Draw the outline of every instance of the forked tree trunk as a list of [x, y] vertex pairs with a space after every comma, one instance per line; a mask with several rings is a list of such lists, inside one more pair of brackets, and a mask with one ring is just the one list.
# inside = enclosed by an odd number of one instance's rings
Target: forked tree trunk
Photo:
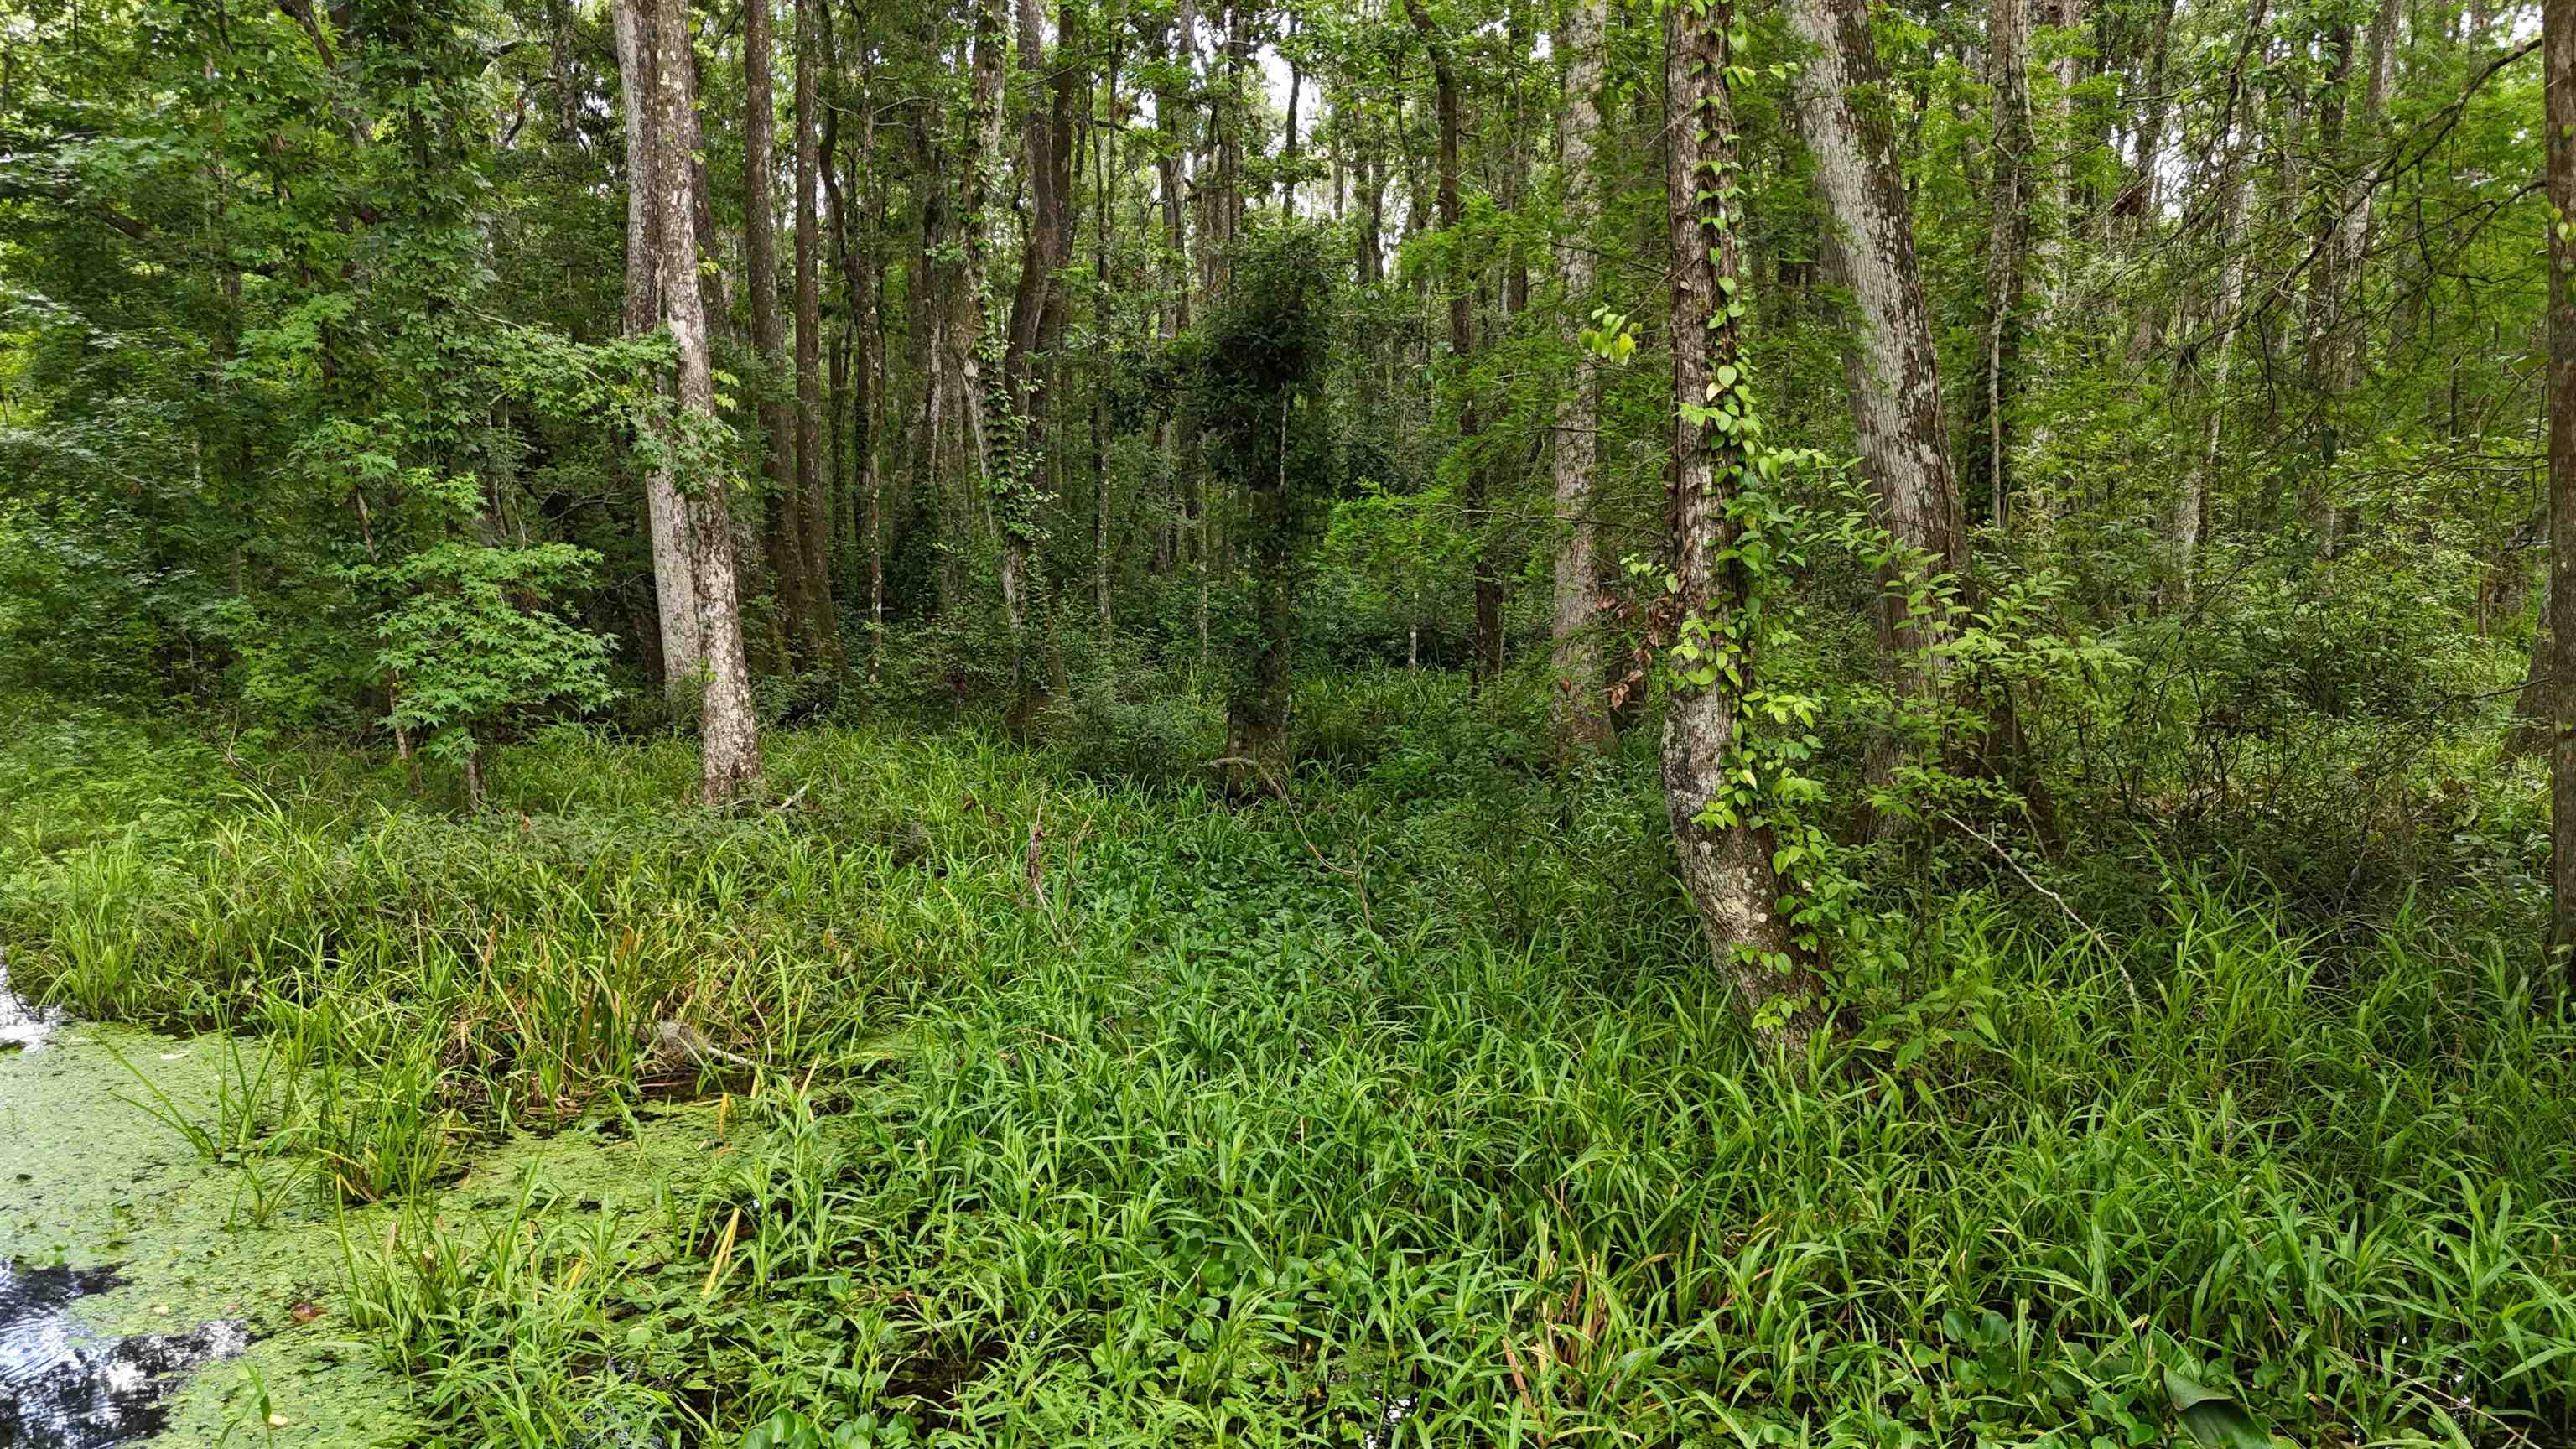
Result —
[[[1721, 641], [1745, 591], [1738, 564], [1721, 560], [1732, 535], [1725, 508], [1748, 463], [1743, 432], [1692, 419], [1703, 410], [1749, 414], [1749, 388], [1744, 378], [1738, 187], [1725, 73], [1732, 8], [1725, 0], [1678, 1], [1666, 9], [1667, 183], [1673, 280], [1670, 317], [1677, 413], [1668, 504], [1669, 553], [1676, 590], [1671, 599], [1685, 630], [1704, 626], [1706, 641]], [[1797, 958], [1788, 920], [1780, 910], [1771, 834], [1733, 811], [1728, 754], [1743, 711], [1742, 690], [1757, 662], [1747, 652], [1705, 686], [1678, 685], [1667, 702], [1661, 771], [1682, 877], [1716, 959], [1768, 1043], [1797, 1056], [1823, 1021], [1821, 983]]]
[[[1864, 0], [1793, 0], [1790, 16], [1801, 37], [1814, 49], [1797, 79], [1804, 129], [1815, 151], [1816, 183], [1830, 218], [1824, 253], [1835, 282], [1850, 293], [1857, 312], [1844, 349], [1847, 387], [1860, 457], [1880, 522], [1906, 548], [1927, 559], [1928, 570], [1967, 583], [1970, 564], [1963, 506], [1951, 465], [1934, 346], [1913, 240], [1909, 204], [1884, 101], [1885, 82]], [[1888, 564], [1879, 619], [1882, 656], [1900, 698], [1927, 702], [1938, 694], [1942, 661], [1931, 651], [1949, 636], [1948, 617], [1937, 609], [1917, 615], [1910, 606], [1909, 559]], [[1867, 772], [1874, 783], [1891, 779], [1897, 762], [1892, 739], [1883, 737], [1872, 749]]]
[[[1598, 614], [1602, 588], [1597, 533], [1592, 515], [1600, 400], [1593, 365], [1580, 346], [1574, 347], [1575, 371], [1557, 405], [1553, 500], [1561, 542], [1555, 559], [1552, 644], [1557, 693], [1552, 705], [1560, 753], [1608, 750], [1617, 742], [1602, 693], [1606, 682]], [[1565, 180], [1565, 239], [1560, 248], [1559, 267], [1569, 333], [1582, 330], [1592, 309], [1596, 284], [1595, 235], [1601, 205], [1596, 153], [1605, 37], [1605, 0], [1572, 0], [1560, 39], [1567, 58], [1565, 114], [1561, 136], [1561, 167]]]

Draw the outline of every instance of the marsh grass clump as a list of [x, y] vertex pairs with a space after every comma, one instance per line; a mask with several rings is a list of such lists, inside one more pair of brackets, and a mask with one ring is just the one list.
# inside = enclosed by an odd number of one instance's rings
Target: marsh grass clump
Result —
[[[768, 764], [788, 807], [726, 817], [671, 807], [693, 778], [687, 751], [560, 730], [496, 752], [490, 811], [457, 819], [408, 803], [399, 774], [264, 762], [258, 793], [214, 787], [10, 843], [0, 913], [18, 983], [86, 1014], [250, 1032], [222, 1102], [159, 1104], [182, 1133], [273, 1172], [290, 1163], [365, 1222], [344, 1252], [352, 1330], [415, 1380], [445, 1444], [1393, 1444], [2144, 1443], [2233, 1415], [2304, 1444], [2548, 1444], [2576, 1427], [2576, 1026], [2506, 939], [2398, 910], [2367, 935], [2289, 930], [2256, 881], [2176, 870], [2102, 934], [1990, 889], [1952, 894], [1911, 921], [1904, 998], [1796, 1068], [1763, 1059], [1660, 875], [1650, 790], [1610, 767], [1578, 789], [1489, 753], [1434, 771], [1381, 719], [1438, 705], [1398, 681], [1317, 700], [1291, 800], [1228, 801], [1197, 785], [1141, 784], [985, 736], [812, 729], [774, 739]], [[647, 1199], [608, 1214], [533, 1178], [498, 1206], [462, 1211], [448, 1183], [512, 1132], [598, 1132], [609, 1156], [665, 1095], [695, 1096], [686, 1150], [636, 1158]], [[657, 1074], [648, 1050], [658, 1023], [682, 1022], [733, 1058]], [[84, 777], [15, 759], [43, 814], [71, 819]]]

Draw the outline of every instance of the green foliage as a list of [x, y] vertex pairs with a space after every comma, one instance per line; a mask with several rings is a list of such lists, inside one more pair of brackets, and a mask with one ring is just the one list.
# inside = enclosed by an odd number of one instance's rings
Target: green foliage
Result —
[[[426, 751], [435, 757], [461, 761], [484, 747], [474, 730], [488, 729], [505, 714], [558, 705], [597, 709], [613, 697], [604, 668], [613, 640], [579, 631], [548, 610], [549, 603], [585, 580], [597, 556], [567, 544], [509, 546], [447, 542], [430, 546], [390, 566], [354, 569], [353, 582], [398, 600], [376, 626], [383, 645], [375, 659], [395, 686], [387, 726], [423, 733]], [[472, 479], [451, 482], [469, 509], [475, 496]]]
[[[1644, 771], [1564, 783], [1493, 758], [1507, 738], [1455, 682], [1398, 672], [1316, 693], [1302, 711], [1317, 758], [1295, 804], [1226, 811], [1200, 786], [1112, 787], [981, 735], [785, 734], [770, 761], [798, 808], [753, 821], [673, 814], [694, 765], [676, 742], [623, 747], [565, 728], [508, 748], [493, 815], [449, 823], [410, 808], [389, 771], [256, 754], [257, 800], [101, 721], [16, 732], [0, 759], [44, 801], [113, 798], [134, 829], [10, 847], [0, 897], [15, 979], [94, 1013], [254, 1023], [276, 1055], [246, 1049], [231, 1115], [191, 1120], [267, 1175], [298, 1162], [333, 1197], [392, 1199], [400, 1231], [350, 1234], [350, 1332], [411, 1374], [444, 1442], [545, 1444], [602, 1432], [734, 1443], [1185, 1443], [1347, 1440], [1391, 1421], [1434, 1442], [1616, 1434], [1682, 1442], [1932, 1444], [1962, 1437], [2129, 1449], [2221, 1415], [2168, 1394], [2171, 1372], [2298, 1442], [2442, 1443], [2486, 1431], [2563, 1432], [2576, 1353], [2574, 1024], [2534, 994], [2524, 954], [2488, 928], [2410, 916], [2348, 946], [2286, 937], [2261, 887], [2135, 877], [2116, 946], [1976, 891], [1910, 905], [1905, 1025], [1836, 1050], [1819, 1080], [1769, 1075], [1670, 891], [1641, 891], [1667, 850]], [[645, 1211], [593, 1216], [532, 1181], [491, 1214], [429, 1208], [438, 1184], [513, 1124], [618, 1133], [646, 1084], [729, 1092], [722, 1154], [706, 1115]], [[655, 1020], [681, 1017], [756, 1067], [669, 1070], [642, 1052]], [[1028, 891], [1028, 827], [1044, 822], [1044, 905]]]

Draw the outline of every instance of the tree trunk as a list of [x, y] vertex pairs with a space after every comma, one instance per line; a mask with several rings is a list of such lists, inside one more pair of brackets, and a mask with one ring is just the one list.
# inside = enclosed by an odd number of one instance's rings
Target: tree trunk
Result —
[[[1970, 565], [1963, 507], [1951, 467], [1934, 344], [1914, 246], [1909, 203], [1884, 102], [1885, 81], [1864, 0], [1792, 0], [1792, 22], [1814, 52], [1796, 80], [1804, 128], [1815, 150], [1815, 181], [1830, 217], [1824, 253], [1835, 282], [1849, 292], [1858, 313], [1844, 349], [1847, 389], [1863, 471], [1872, 488], [1878, 521], [1931, 572], [1967, 583]], [[1940, 660], [1929, 652], [1949, 635], [1946, 615], [1911, 611], [1910, 559], [1894, 559], [1886, 567], [1879, 619], [1882, 656], [1899, 698], [1928, 704], [1938, 693]], [[1873, 747], [1867, 773], [1873, 784], [1891, 780], [1897, 763], [1893, 738], [1883, 737]]]
[[[1728, 0], [1708, 0], [1703, 9], [1679, 2], [1666, 9], [1667, 184], [1673, 278], [1670, 317], [1677, 415], [1668, 506], [1668, 545], [1675, 590], [1670, 599], [1685, 634], [1699, 629], [1703, 648], [1726, 648], [1745, 587], [1740, 565], [1721, 558], [1732, 538], [1725, 508], [1748, 463], [1744, 433], [1706, 419], [1751, 411], [1743, 350], [1738, 185], [1726, 75], [1727, 33], [1735, 20]], [[1720, 969], [1728, 972], [1763, 1041], [1795, 1056], [1823, 1023], [1821, 983], [1796, 957], [1788, 919], [1781, 913], [1770, 832], [1739, 809], [1728, 757], [1755, 659], [1739, 644], [1732, 665], [1704, 687], [1677, 684], [1667, 702], [1661, 771], [1683, 879]]]
[[[1094, 484], [1094, 587], [1101, 665], [1105, 670], [1113, 638], [1112, 477], [1107, 457], [1108, 439], [1113, 425], [1110, 407], [1110, 380], [1104, 366], [1093, 377], [1090, 424], [1091, 465]], [[1093, 116], [1093, 106], [1084, 106], [1083, 129], [1091, 147], [1096, 211], [1094, 328], [1104, 347], [1118, 330], [1111, 262], [1116, 243], [1116, 182], [1121, 173], [1118, 127], [1102, 132]], [[1103, 89], [1113, 111], [1118, 102], [1123, 45], [1113, 49]]]
[[2554, 637], [2549, 571], [2545, 571], [2539, 617], [2522, 685], [2516, 695], [2502, 752], [2508, 757], [2526, 757], [2542, 754], [2550, 748], [2557, 691], [2553, 689]]
[[[2553, 910], [2549, 945], [2554, 952], [2576, 947], [2576, 682], [2576, 585], [2576, 293], [2576, 234], [2563, 219], [2552, 224], [2549, 235], [2548, 454], [2551, 508], [2551, 564], [2547, 607], [2551, 634]], [[2552, 207], [2559, 218], [2576, 217], [2576, 0], [2546, 0], [2543, 20], [2546, 180]]]
[[2028, 0], [1992, 0], [1989, 34], [1989, 68], [1992, 91], [1993, 170], [1989, 189], [1991, 210], [1985, 270], [1986, 315], [1982, 340], [1985, 477], [1991, 514], [1999, 527], [2010, 526], [2015, 436], [2011, 418], [2023, 328], [2019, 314], [2023, 301], [2031, 230], [2033, 138], [2027, 78]]
[[947, 303], [944, 362], [954, 383], [953, 405], [962, 423], [957, 481], [967, 496], [958, 521], [962, 530], [982, 510], [993, 467], [987, 427], [987, 403], [980, 353], [985, 321], [984, 298], [991, 221], [986, 212], [991, 174], [999, 159], [1003, 119], [1001, 104], [1008, 42], [1002, 0], [976, 0], [966, 150], [959, 163], [960, 279]]
[[[1464, 237], [1460, 150], [1462, 125], [1460, 81], [1448, 41], [1433, 24], [1421, 0], [1404, 0], [1406, 12], [1422, 37], [1434, 67], [1439, 141], [1437, 201], [1441, 228], [1451, 234], [1455, 257], [1447, 283], [1449, 340], [1459, 391], [1459, 448], [1472, 453], [1480, 427], [1468, 366], [1474, 351], [1472, 267]], [[1471, 529], [1475, 531], [1474, 594], [1476, 676], [1486, 681], [1498, 677], [1502, 666], [1501, 593], [1496, 551], [1489, 535], [1487, 469], [1470, 460], [1461, 500]]]
[[695, 79], [689, 40], [687, 0], [652, 0], [653, 105], [659, 284], [662, 317], [672, 336], [678, 362], [673, 393], [677, 405], [664, 430], [668, 464], [680, 493], [689, 555], [694, 574], [694, 604], [703, 651], [702, 794], [706, 803], [722, 805], [759, 789], [761, 761], [743, 647], [726, 481], [729, 471], [717, 457], [712, 370], [700, 283], [697, 237], [691, 222], [694, 189], [689, 159], [695, 137]]
[[[652, 0], [621, 0], [613, 19], [627, 114], [628, 224], [623, 326], [628, 336], [648, 335], [660, 325], [662, 314], [659, 263], [661, 244], [660, 201], [663, 185], [654, 108], [659, 90]], [[665, 694], [675, 700], [697, 684], [704, 650], [695, 605], [696, 583], [688, 542], [685, 501], [668, 460], [647, 469], [645, 478]]]
[[2051, 123], [2050, 147], [2057, 153], [2047, 177], [2046, 225], [2038, 243], [2039, 263], [2032, 278], [2041, 293], [2040, 308], [2051, 311], [2065, 299], [2070, 244], [2074, 236], [2073, 158], [2075, 149], [2072, 91], [2081, 79], [2082, 58], [2073, 51], [2070, 35], [2062, 34], [2083, 25], [2084, 0], [2042, 0], [2042, 23], [2062, 33], [2055, 39], [2059, 50], [2049, 66], [2053, 86], [2047, 100]]
[[2386, 105], [2393, 85], [2395, 39], [2401, 19], [2399, 0], [2380, 0], [2366, 37], [2365, 69], [2359, 112], [2339, 128], [2335, 208], [2314, 283], [2319, 325], [2311, 341], [2320, 423], [2319, 476], [2312, 521], [2323, 557], [2333, 557], [2339, 545], [2341, 512], [2333, 493], [2330, 472], [2339, 451], [2341, 414], [2345, 395], [2359, 382], [2367, 348], [2363, 317], [2366, 251], [2375, 188], [2371, 181]]
[[2244, 245], [2252, 167], [2237, 141], [2225, 138], [2220, 154], [2222, 201], [2219, 271], [2204, 345], [2210, 354], [2202, 397], [2201, 443], [2185, 474], [2167, 521], [2172, 601], [2185, 604], [2191, 599], [2197, 546], [2221, 454], [2222, 430], [2244, 289], [2246, 262]]
[[1069, 225], [1065, 194], [1069, 187], [1071, 96], [1079, 69], [1070, 64], [1054, 79], [1054, 105], [1044, 104], [1044, 32], [1038, 0], [1017, 0], [1018, 65], [1028, 92], [1023, 128], [1024, 177], [1032, 202], [1017, 285], [1006, 329], [1000, 393], [1010, 445], [1003, 460], [995, 504], [1001, 547], [1001, 588], [1010, 644], [1010, 703], [1015, 720], [1034, 692], [1024, 660], [1030, 583], [1029, 572], [1037, 509], [1046, 492], [1042, 479], [1049, 412], [1037, 357], [1053, 301], [1053, 281], [1069, 252]]
[[[1554, 499], [1560, 542], [1555, 562], [1551, 657], [1557, 693], [1551, 704], [1560, 754], [1607, 751], [1616, 741], [1602, 693], [1606, 683], [1599, 614], [1602, 585], [1598, 540], [1592, 513], [1600, 398], [1594, 365], [1574, 336], [1570, 335], [1575, 371], [1559, 400], [1556, 415]], [[1565, 184], [1565, 238], [1560, 247], [1559, 266], [1569, 335], [1582, 331], [1592, 310], [1596, 285], [1595, 232], [1601, 206], [1596, 156], [1605, 38], [1606, 0], [1571, 0], [1561, 41], [1567, 62], [1560, 162]]]
[[[794, 85], [795, 166], [796, 414], [796, 537], [800, 551], [799, 574], [807, 614], [802, 631], [811, 648], [808, 664], [840, 672], [846, 665], [830, 583], [829, 543], [832, 533], [828, 485], [822, 447], [820, 272], [821, 244], [818, 213], [821, 160], [818, 136], [820, 32], [830, 21], [820, 0], [796, 0], [797, 24]], [[751, 0], [751, 10], [764, 9], [768, 0]]]
[[[868, 570], [867, 680], [878, 682], [883, 650], [884, 581], [881, 446], [878, 375], [883, 352], [882, 315], [877, 296], [881, 277], [879, 211], [870, 206], [865, 217], [866, 242], [854, 247], [850, 235], [854, 209], [869, 198], [875, 158], [875, 113], [869, 102], [869, 71], [863, 65], [856, 160], [845, 187], [839, 180], [837, 144], [825, 143], [823, 177], [834, 220], [836, 245], [844, 276], [851, 357], [846, 413], [852, 433], [848, 457], [857, 477], [846, 498], [855, 515], [856, 550], [866, 558]], [[838, 71], [837, 55], [827, 53], [828, 68]], [[827, 123], [827, 136], [837, 138], [837, 124]]]
[[813, 615], [791, 450], [800, 432], [785, 398], [787, 362], [779, 298], [774, 193], [773, 0], [746, 0], [744, 7], [744, 241], [755, 367], [754, 391], [761, 434], [762, 514], [765, 554], [788, 658], [774, 662], [790, 669], [813, 664], [816, 652], [811, 626]]

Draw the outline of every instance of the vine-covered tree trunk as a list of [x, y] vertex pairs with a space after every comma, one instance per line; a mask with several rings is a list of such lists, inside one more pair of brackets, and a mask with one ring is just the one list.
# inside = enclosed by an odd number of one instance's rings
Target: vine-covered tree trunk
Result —
[[1028, 92], [1023, 127], [1023, 176], [1032, 202], [1014, 297], [1006, 326], [1000, 393], [1009, 445], [1001, 462], [996, 507], [1000, 546], [1000, 579], [1010, 643], [1011, 702], [1016, 720], [1033, 687], [1024, 667], [1032, 542], [1037, 524], [1035, 511], [1045, 491], [1042, 478], [1049, 410], [1037, 358], [1053, 296], [1054, 277], [1070, 253], [1070, 224], [1065, 191], [1069, 189], [1069, 91], [1074, 62], [1059, 49], [1068, 69], [1055, 80], [1055, 105], [1045, 105], [1044, 28], [1038, 0], [1017, 0], [1018, 66]]
[[[653, 34], [655, 0], [620, 0], [612, 20], [627, 111], [628, 219], [623, 324], [627, 336], [643, 336], [660, 326], [662, 309], [660, 283], [662, 160], [653, 110], [659, 90]], [[674, 470], [664, 461], [647, 467], [644, 475], [665, 692], [670, 697], [696, 684], [704, 651], [695, 604], [696, 582], [688, 541], [686, 507]]]
[[695, 130], [695, 79], [689, 42], [687, 0], [654, 0], [652, 105], [655, 135], [659, 289], [662, 315], [676, 350], [675, 414], [666, 430], [667, 455], [686, 483], [680, 485], [688, 551], [694, 574], [694, 604], [703, 651], [702, 796], [708, 804], [726, 804], [759, 788], [761, 763], [740, 622], [726, 470], [714, 457], [709, 440], [718, 429], [696, 234], [690, 221], [694, 190], [689, 162]]
[[[802, 630], [811, 650], [809, 662], [836, 671], [846, 666], [830, 579], [830, 472], [823, 465], [820, 360], [821, 335], [819, 194], [822, 160], [818, 135], [819, 33], [829, 22], [820, 0], [797, 0], [794, 85], [795, 167], [796, 447], [795, 534], [800, 556], [798, 572], [807, 616]], [[752, 0], [756, 10], [767, 0]]]
[[[1793, 0], [1792, 23], [1813, 51], [1796, 81], [1805, 131], [1815, 152], [1816, 184], [1829, 217], [1825, 250], [1830, 275], [1852, 298], [1857, 314], [1844, 346], [1847, 389], [1859, 453], [1881, 523], [1906, 547], [1928, 557], [1930, 570], [1967, 581], [1970, 564], [1963, 506], [1951, 464], [1934, 344], [1914, 244], [1910, 208], [1884, 98], [1885, 81], [1864, 0]], [[1900, 696], [1927, 699], [1938, 692], [1939, 660], [1927, 652], [1948, 636], [1947, 618], [1938, 611], [1917, 615], [1910, 608], [1906, 561], [1890, 562], [1879, 615], [1884, 662]], [[1896, 762], [1891, 740], [1881, 739], [1871, 751], [1868, 774], [1875, 783], [1891, 779]]]
[[2548, 467], [2550, 483], [2550, 578], [2547, 604], [2552, 648], [2553, 733], [2551, 738], [2553, 901], [2550, 946], [2557, 951], [2576, 949], [2576, 220], [2576, 149], [2576, 0], [2545, 0], [2543, 24], [2546, 186], [2556, 216], [2549, 231], [2548, 308]]
[[1605, 667], [1598, 615], [1603, 584], [1593, 497], [1598, 448], [1599, 394], [1593, 364], [1578, 340], [1594, 304], [1600, 189], [1596, 158], [1606, 16], [1605, 0], [1572, 0], [1560, 38], [1567, 62], [1560, 162], [1565, 184], [1564, 238], [1558, 255], [1567, 340], [1572, 349], [1574, 373], [1557, 404], [1553, 494], [1560, 541], [1554, 562], [1552, 645], [1557, 694], [1551, 704], [1560, 752], [1607, 750], [1616, 742], [1603, 695]]
[[1667, 702], [1661, 773], [1683, 881], [1720, 968], [1730, 973], [1743, 1005], [1774, 1043], [1795, 1055], [1820, 1023], [1821, 983], [1795, 959], [1789, 920], [1781, 913], [1770, 832], [1735, 811], [1731, 754], [1754, 661], [1747, 643], [1731, 639], [1746, 590], [1740, 564], [1721, 559], [1733, 534], [1726, 507], [1749, 461], [1744, 431], [1716, 421], [1723, 414], [1750, 415], [1744, 366], [1738, 198], [1725, 66], [1732, 9], [1724, 0], [1676, 0], [1666, 11], [1667, 187], [1673, 277], [1669, 320], [1677, 407], [1668, 506], [1668, 544], [1679, 628], [1707, 649], [1735, 649], [1735, 657], [1706, 684], [1678, 683]]

